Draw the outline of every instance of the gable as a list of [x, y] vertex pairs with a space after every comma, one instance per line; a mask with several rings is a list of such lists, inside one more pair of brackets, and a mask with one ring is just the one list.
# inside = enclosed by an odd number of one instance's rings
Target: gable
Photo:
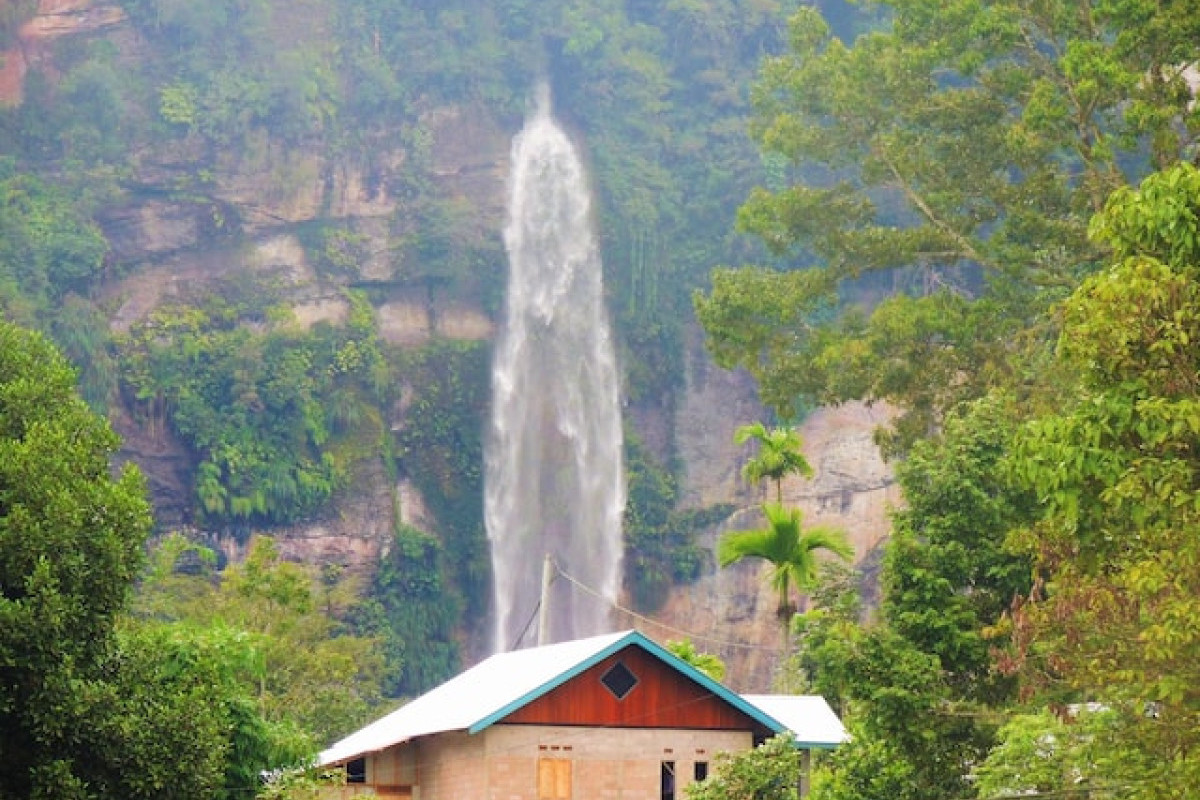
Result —
[[641, 647], [631, 643], [496, 721], [508, 724], [568, 725], [643, 728], [674, 728], [765, 732], [764, 726], [720, 696]]

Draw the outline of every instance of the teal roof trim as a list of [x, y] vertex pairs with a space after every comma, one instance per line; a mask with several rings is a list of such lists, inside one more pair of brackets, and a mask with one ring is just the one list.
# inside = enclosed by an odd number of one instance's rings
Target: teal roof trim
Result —
[[673, 669], [701, 685], [712, 693], [776, 734], [784, 732], [788, 729], [774, 718], [738, 695], [640, 632], [634, 630], [565, 670], [553, 678], [475, 722], [467, 729], [469, 734], [476, 734], [499, 722], [512, 713], [567, 682], [610, 656], [631, 645], [637, 645]]

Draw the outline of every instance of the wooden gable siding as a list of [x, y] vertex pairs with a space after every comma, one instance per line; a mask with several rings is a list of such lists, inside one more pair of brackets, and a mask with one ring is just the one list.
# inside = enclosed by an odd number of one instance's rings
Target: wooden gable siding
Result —
[[[756, 731], [760, 726], [747, 715], [639, 647], [629, 646], [503, 718], [502, 723], [647, 728], [670, 728]], [[619, 661], [637, 677], [637, 683], [623, 699], [618, 699], [600, 680]]]

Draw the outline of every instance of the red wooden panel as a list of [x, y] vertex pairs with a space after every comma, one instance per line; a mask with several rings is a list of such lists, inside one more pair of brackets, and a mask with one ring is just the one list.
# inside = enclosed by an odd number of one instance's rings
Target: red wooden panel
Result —
[[[757, 730], [760, 726], [750, 717], [700, 685], [638, 647], [631, 645], [592, 667], [503, 719], [504, 723], [622, 727], [739, 730]], [[601, 681], [601, 677], [619, 660], [637, 677], [638, 682], [623, 699], [617, 699]]]

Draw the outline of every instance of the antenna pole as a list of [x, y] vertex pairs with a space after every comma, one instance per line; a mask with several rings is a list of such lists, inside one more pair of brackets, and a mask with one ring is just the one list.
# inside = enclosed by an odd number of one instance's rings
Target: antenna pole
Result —
[[550, 554], [546, 553], [544, 558], [539, 609], [538, 632], [537, 642], [538, 646], [549, 644], [549, 626], [550, 587], [554, 577], [554, 565]]

